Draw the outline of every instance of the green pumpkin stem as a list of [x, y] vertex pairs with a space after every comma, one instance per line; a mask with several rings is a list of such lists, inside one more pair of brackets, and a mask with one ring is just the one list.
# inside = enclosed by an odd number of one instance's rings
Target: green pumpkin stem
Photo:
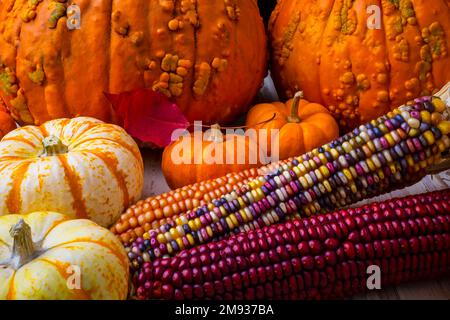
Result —
[[294, 96], [291, 108], [291, 113], [288, 117], [288, 122], [293, 123], [300, 123], [301, 121], [300, 117], [298, 115], [298, 111], [300, 100], [303, 99], [304, 96], [303, 91], [298, 91]]
[[42, 156], [53, 156], [67, 153], [68, 151], [68, 147], [62, 143], [62, 141], [57, 137], [53, 135], [49, 135], [51, 136], [46, 137], [43, 141], [44, 150]]
[[13, 239], [13, 247], [11, 261], [11, 266], [16, 270], [25, 264], [32, 260], [35, 252], [34, 244], [32, 238], [31, 229], [29, 225], [22, 219], [10, 228], [10, 235]]

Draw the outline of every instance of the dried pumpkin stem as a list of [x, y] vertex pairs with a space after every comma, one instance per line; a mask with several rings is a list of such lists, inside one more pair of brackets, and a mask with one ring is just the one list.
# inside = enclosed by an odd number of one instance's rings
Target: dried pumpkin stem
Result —
[[44, 152], [43, 150], [42, 156], [53, 156], [67, 153], [68, 151], [68, 147], [62, 143], [62, 141], [57, 137], [53, 135], [50, 135], [43, 140]]
[[289, 117], [288, 115], [288, 122], [293, 123], [297, 123], [301, 122], [301, 120], [298, 115], [298, 111], [300, 100], [303, 99], [304, 93], [303, 95], [303, 91], [298, 91], [294, 96], [293, 101], [291, 107], [291, 113]]
[[11, 227], [10, 234], [13, 239], [13, 249], [11, 259], [11, 266], [16, 270], [25, 264], [32, 260], [33, 256], [35, 252], [34, 244], [32, 238], [31, 231], [30, 227], [22, 218], [18, 223]]

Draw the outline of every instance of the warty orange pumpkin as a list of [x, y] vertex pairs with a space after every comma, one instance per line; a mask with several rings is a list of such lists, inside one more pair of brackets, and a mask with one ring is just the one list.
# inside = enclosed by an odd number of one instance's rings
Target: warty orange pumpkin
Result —
[[140, 198], [143, 186], [143, 164], [139, 149], [133, 139], [121, 128], [115, 125], [107, 124], [93, 118], [81, 117], [72, 119], [60, 119], [47, 122], [41, 126], [26, 126], [15, 130], [6, 135], [0, 143], [0, 215], [11, 214], [21, 214], [46, 210], [61, 212], [72, 218], [88, 218], [103, 226], [110, 226], [129, 205]]
[[[448, 0], [427, 1], [423, 0], [387, 0], [383, 1], [347, 0], [340, 1], [280, 0], [272, 15], [269, 25], [272, 54], [272, 74], [280, 94], [285, 97], [292, 97], [299, 89], [303, 90], [308, 100], [322, 104], [328, 108], [339, 121], [341, 127], [346, 130], [376, 118], [393, 108], [417, 97], [432, 94], [450, 80], [450, 57], [449, 53], [450, 39], [450, 8]], [[376, 13], [380, 13], [378, 21]]]
[[128, 291], [129, 265], [127, 255], [119, 240], [110, 232], [91, 221], [83, 219], [77, 220], [69, 220], [67, 216], [59, 213], [49, 212], [38, 212], [25, 215], [9, 215], [0, 217], [0, 300], [69, 300], [90, 299], [97, 300], [126, 299]]
[[[244, 112], [257, 92], [266, 73], [267, 54], [265, 29], [255, 0], [80, 0], [75, 2], [80, 13], [80, 19], [74, 16], [75, 9], [68, 9], [72, 1], [60, 0], [2, 0], [0, 4], [0, 99], [4, 100], [16, 120], [22, 123], [39, 125], [48, 120], [66, 117], [89, 116], [109, 122], [115, 120], [110, 105], [102, 92], [118, 93], [141, 88], [152, 88], [172, 98], [190, 120], [202, 120], [208, 122], [227, 121]], [[77, 20], [81, 24], [70, 31], [67, 25], [77, 26]]]
[[9, 132], [15, 129], [16, 128], [16, 124], [12, 117], [11, 116], [7, 111], [0, 101], [0, 139]]
[[222, 134], [219, 125], [213, 125], [212, 128], [204, 133], [196, 131], [191, 134], [183, 135], [164, 149], [162, 160], [162, 171], [168, 184], [171, 189], [175, 189], [201, 181], [224, 176], [232, 172], [236, 172], [251, 168], [258, 167], [265, 162], [265, 149], [260, 149], [256, 138], [251, 136], [240, 134]]
[[[256, 129], [257, 131], [266, 130], [268, 153], [275, 158], [274, 152], [277, 152], [279, 159], [283, 160], [291, 157], [298, 156], [337, 138], [339, 135], [339, 130], [338, 125], [332, 116], [325, 107], [316, 103], [311, 103], [303, 98], [303, 92], [299, 91], [293, 98], [285, 103], [280, 102], [266, 103], [258, 104], [251, 108], [247, 116], [246, 123], [246, 127]], [[275, 130], [274, 135], [275, 141], [272, 141], [271, 130]], [[269, 121], [263, 121], [266, 119], [273, 119]]]

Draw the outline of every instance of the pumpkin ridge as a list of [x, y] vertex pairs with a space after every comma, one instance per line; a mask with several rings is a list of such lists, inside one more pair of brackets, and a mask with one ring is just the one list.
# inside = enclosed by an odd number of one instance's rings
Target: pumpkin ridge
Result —
[[[428, 26], [421, 25], [421, 21], [417, 15], [416, 12], [413, 0], [411, 0], [412, 10], [414, 11], [414, 15], [416, 18], [416, 24], [418, 29], [418, 33], [421, 34], [422, 30]], [[434, 88], [436, 87], [434, 79], [433, 70], [433, 66], [435, 59], [433, 58], [431, 58], [430, 64], [429, 79], [431, 82]], [[421, 83], [421, 87], [422, 91], [424, 89], [423, 85], [427, 86], [426, 85], [426, 83]], [[430, 43], [426, 43], [426, 46], [430, 47]], [[420, 74], [416, 76], [418, 76], [420, 82]], [[446, 2], [445, 0], [444, 3]]]
[[[325, 93], [324, 92], [321, 88], [322, 88], [322, 73], [321, 66], [322, 68], [322, 63], [320, 63], [317, 74], [318, 80], [318, 87], [320, 88], [319, 93], [321, 100], [319, 103], [323, 105], [327, 108], [329, 107], [328, 103], [326, 103]], [[325, 33], [328, 29], [332, 19], [331, 18], [333, 12], [334, 6], [336, 3], [335, 1], [334, 3], [331, 7], [330, 5], [330, 10], [327, 16], [328, 16], [325, 23], [323, 31], [322, 30], [323, 35], [325, 35]], [[327, 52], [324, 47], [324, 44], [325, 36], [322, 36], [320, 39], [318, 47], [320, 52]], [[322, 60], [322, 56], [321, 54], [321, 58]]]
[[111, 92], [111, 76], [112, 68], [111, 64], [112, 46], [112, 40], [111, 42], [112, 37], [113, 27], [112, 28], [113, 22], [112, 24], [113, 18], [113, 1], [115, 0], [110, 0], [108, 3], [108, 7], [109, 11], [107, 14], [109, 17], [108, 29], [105, 33], [108, 36], [107, 41], [108, 45], [106, 46], [107, 50], [105, 53], [105, 59], [107, 59], [106, 63], [105, 61], [105, 65], [108, 69], [107, 68], [108, 72], [104, 74], [106, 74], [106, 80], [105, 80], [108, 86], [108, 91]]
[[[44, 262], [53, 266], [58, 272], [65, 281], [69, 278], [67, 272], [66, 273], [67, 267], [65, 270], [64, 267], [59, 265], [53, 261], [49, 260], [45, 258], [38, 258], [33, 261], [39, 261]], [[91, 298], [90, 294], [85, 291], [86, 290], [80, 289], [73, 289], [70, 291], [75, 291], [74, 299], [90, 300]]]
[[[77, 132], [76, 135], [75, 135], [70, 138], [74, 141], [71, 144], [71, 145], [83, 136], [88, 134], [90, 130], [91, 130], [98, 127], [100, 123], [92, 122], [87, 125], [85, 125], [85, 127], [82, 132]], [[74, 128], [75, 122], [71, 121], [72, 122], [68, 125], [72, 128]], [[83, 124], [78, 124], [79, 126]], [[102, 122], [101, 124], [103, 124]], [[78, 130], [77, 128], [76, 130]]]
[[4, 141], [10, 141], [21, 142], [26, 144], [32, 147], [33, 148], [37, 148], [37, 146], [30, 141], [19, 136], [14, 136], [16, 137], [11, 137], [1, 140]]
[[[78, 238], [80, 239], [75, 239], [67, 242], [59, 243], [52, 247], [47, 249], [46, 252], [48, 252], [53, 249], [68, 245], [79, 243], [90, 243], [95, 244], [102, 247], [106, 249], [118, 259], [120, 263], [124, 268], [128, 269], [129, 267], [128, 263], [124, 263], [123, 258], [119, 253], [114, 250], [115, 249], [103, 241], [85, 238]], [[124, 260], [127, 261], [129, 260]]]
[[[200, 17], [198, 7], [198, 2], [201, 0], [196, 0], [194, 6], [195, 14], [196, 14], [198, 21], [198, 26], [193, 25], [193, 42], [194, 46], [193, 51], [193, 56], [192, 60], [193, 62], [191, 82], [188, 88], [188, 90], [194, 91], [193, 90], [196, 79], [196, 70], [198, 51], [198, 33], [200, 26]], [[190, 102], [194, 99], [194, 95], [190, 95], [189, 98]]]
[[[39, 141], [42, 141], [44, 137], [43, 136], [39, 136], [35, 131], [35, 130], [32, 129], [35, 128], [30, 126], [28, 127], [22, 127], [19, 129], [23, 130], [27, 131], [26, 132], [34, 137]], [[37, 129], [41, 132], [42, 135], [42, 130]]]
[[16, 178], [14, 180], [13, 178], [12, 187], [6, 199], [6, 206], [8, 209], [9, 213], [20, 213], [21, 201], [22, 203], [20, 190], [25, 177], [25, 173], [31, 164], [31, 161], [24, 161], [21, 163], [19, 163], [11, 175]]
[[62, 223], [68, 221], [68, 218], [65, 216], [63, 216], [61, 220], [58, 220], [54, 221], [53, 225], [49, 227], [40, 241], [44, 241], [50, 233], [52, 231], [58, 226]]
[[123, 209], [127, 208], [131, 201], [126, 183], [125, 175], [122, 171], [118, 169], [118, 161], [112, 153], [108, 153], [108, 157], [105, 152], [105, 156], [99, 152], [95, 150], [85, 150], [83, 151], [92, 154], [101, 160], [106, 166], [114, 177], [116, 178], [118, 185], [122, 192], [123, 196]]
[[72, 205], [75, 212], [77, 218], [88, 218], [88, 215], [86, 207], [85, 201], [82, 196], [82, 188], [80, 183], [80, 179], [76, 172], [70, 168], [67, 159], [67, 155], [58, 155], [58, 158], [63, 168], [65, 176], [66, 181], [68, 182], [70, 191], [73, 199]]
[[[127, 144], [121, 140], [114, 140], [110, 138], [104, 137], [100, 137], [102, 138], [88, 138], [81, 141], [77, 143], [76, 147], [80, 147], [82, 144], [87, 143], [92, 141], [96, 141], [103, 140], [114, 143], [121, 147], [130, 153], [138, 160], [141, 158], [139, 151], [137, 151]], [[138, 161], [142, 169], [143, 165], [141, 161]]]
[[11, 248], [11, 246], [3, 240], [1, 238], [0, 240], [0, 245], [5, 246], [9, 248]]
[[15, 278], [17, 271], [15, 270], [13, 270], [13, 272], [12, 276], [10, 280], [9, 286], [8, 293], [6, 297], [6, 300], [14, 300], [15, 298]]

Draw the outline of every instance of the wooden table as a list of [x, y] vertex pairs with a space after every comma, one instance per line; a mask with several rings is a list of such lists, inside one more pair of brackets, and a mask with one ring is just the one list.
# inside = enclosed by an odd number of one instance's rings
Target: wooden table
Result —
[[[437, 281], [432, 281], [406, 284], [396, 287], [373, 291], [367, 294], [355, 297], [355, 299], [391, 299], [395, 300], [400, 299], [450, 299], [450, 278]], [[166, 192], [169, 188], [165, 181], [160, 168], [161, 156], [161, 151], [153, 150], [143, 150], [143, 156], [145, 164], [145, 175], [144, 198]], [[428, 176], [419, 183], [408, 188], [385, 195], [361, 202], [359, 204], [395, 197], [408, 195], [443, 189], [450, 187], [450, 171], [432, 177]]]

